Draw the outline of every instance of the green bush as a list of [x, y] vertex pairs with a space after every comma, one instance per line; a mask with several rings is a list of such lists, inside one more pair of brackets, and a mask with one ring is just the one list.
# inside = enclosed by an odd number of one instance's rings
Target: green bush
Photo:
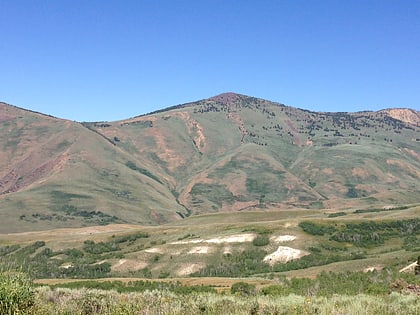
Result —
[[330, 213], [328, 216], [328, 218], [333, 218], [347, 215], [347, 213], [343, 212], [337, 212], [333, 213]]
[[304, 221], [299, 223], [299, 228], [300, 226], [303, 230], [305, 232], [312, 235], [320, 235], [329, 234], [335, 231], [335, 228], [332, 226], [327, 226], [322, 224], [318, 224], [313, 222]]
[[286, 296], [292, 293], [292, 291], [289, 287], [289, 285], [271, 285], [261, 289], [260, 293], [263, 295], [274, 296]]
[[248, 296], [255, 295], [256, 293], [256, 289], [255, 285], [244, 282], [236, 282], [238, 283], [234, 283], [231, 287], [231, 294], [235, 294], [239, 295]]
[[21, 272], [0, 272], [0, 314], [21, 314], [29, 309], [34, 303], [34, 292], [32, 282], [27, 275]]
[[254, 246], [265, 246], [269, 244], [269, 240], [268, 236], [264, 235], [259, 235], [255, 238], [254, 238], [253, 242], [252, 242]]
[[109, 252], [116, 251], [120, 250], [119, 246], [114, 242], [101, 242], [95, 243], [95, 242], [91, 240], [87, 240], [85, 241], [84, 242], [84, 251], [91, 254], [95, 254], [95, 255]]

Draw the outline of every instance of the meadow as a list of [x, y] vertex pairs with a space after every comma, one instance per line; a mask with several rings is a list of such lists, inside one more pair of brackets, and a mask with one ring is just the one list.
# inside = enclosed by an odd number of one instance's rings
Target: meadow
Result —
[[[194, 216], [178, 222], [159, 226], [113, 225], [9, 234], [1, 235], [0, 313], [5, 314], [418, 314], [420, 310], [420, 279], [413, 271], [399, 272], [403, 268], [417, 260], [419, 252], [418, 243], [420, 224], [418, 217], [419, 205], [408, 205], [398, 209], [347, 209], [339, 212], [314, 210], [237, 212]], [[289, 247], [307, 253], [298, 259], [271, 264], [264, 261], [264, 256], [279, 248]]]
[[[406, 280], [416, 280], [407, 275], [397, 280], [388, 288], [377, 279], [392, 277], [393, 273], [389, 271], [385, 273], [371, 273], [366, 277], [358, 273], [338, 274], [322, 274], [316, 279], [293, 279], [280, 284], [267, 286], [258, 289], [253, 285], [243, 282], [235, 282], [228, 292], [217, 293], [214, 288], [206, 286], [185, 286], [179, 283], [161, 283], [150, 281], [123, 282], [119, 281], [103, 282], [92, 281], [67, 283], [70, 288], [62, 288], [66, 284], [47, 286], [35, 286], [24, 274], [3, 272], [0, 276], [0, 311], [4, 314], [73, 314], [79, 315], [98, 314], [240, 314], [386, 314], [418, 314], [420, 310], [420, 295], [410, 293]], [[328, 288], [326, 283], [333, 280], [336, 286]], [[352, 283], [351, 290], [347, 292], [349, 283]]]

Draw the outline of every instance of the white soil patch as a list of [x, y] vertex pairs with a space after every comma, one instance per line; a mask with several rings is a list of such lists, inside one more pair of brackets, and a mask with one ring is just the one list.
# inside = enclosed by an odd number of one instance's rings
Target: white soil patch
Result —
[[195, 239], [193, 240], [183, 241], [179, 241], [171, 242], [170, 244], [174, 245], [191, 244], [201, 243], [205, 241], [201, 239]]
[[120, 266], [127, 262], [127, 260], [125, 259], [120, 259], [117, 264], [113, 265], [116, 267]]
[[198, 263], [192, 263], [194, 264], [189, 264], [184, 266], [178, 270], [176, 274], [179, 276], [186, 276], [198, 271], [203, 268], [203, 265]]
[[405, 267], [399, 270], [399, 272], [414, 272], [415, 268], [417, 264], [417, 262], [414, 262]]
[[164, 250], [160, 248], [156, 248], [156, 247], [154, 248], [150, 248], [145, 250], [145, 252], [150, 253], [156, 253], [163, 254], [164, 252]]
[[66, 263], [62, 265], [61, 264], [60, 268], [67, 269], [71, 268], [72, 266], [73, 268], [73, 264], [71, 263]]
[[224, 248], [223, 254], [226, 254], [224, 255], [228, 254], [232, 254], [232, 248], [229, 246], [228, 246]]
[[112, 271], [122, 271], [131, 270], [136, 271], [142, 269], [143, 269], [149, 265], [145, 262], [140, 261], [133, 259], [121, 259], [115, 263], [111, 268]]
[[197, 247], [193, 247], [188, 253], [189, 254], [206, 254], [210, 253], [212, 249], [208, 246], [195, 246]]
[[282, 235], [278, 236], [274, 236], [270, 237], [270, 241], [278, 243], [286, 242], [295, 240], [296, 238], [296, 236], [290, 235]]
[[378, 271], [383, 269], [383, 267], [381, 266], [372, 266], [364, 268], [364, 270], [362, 271], [367, 272], [372, 272], [376, 270], [378, 270]]
[[220, 237], [207, 240], [205, 241], [208, 243], [213, 243], [217, 244], [226, 243], [235, 243], [252, 242], [256, 236], [255, 234], [241, 234], [237, 235], [233, 235], [225, 237]]
[[298, 259], [304, 256], [309, 254], [307, 252], [292, 248], [291, 247], [279, 246], [277, 250], [274, 252], [266, 256], [263, 260], [265, 262], [271, 265], [273, 265], [278, 262], [286, 263], [287, 262], [296, 259]]
[[99, 265], [104, 263], [108, 261], [106, 260], [101, 260], [101, 261], [91, 264], [94, 265]]
[[170, 243], [174, 245], [181, 244], [202, 243], [218, 244], [227, 243], [235, 243], [252, 242], [256, 236], [257, 235], [253, 234], [249, 233], [250, 234], [240, 234], [222, 237], [220, 237], [209, 239], [197, 239], [185, 241], [180, 241]]

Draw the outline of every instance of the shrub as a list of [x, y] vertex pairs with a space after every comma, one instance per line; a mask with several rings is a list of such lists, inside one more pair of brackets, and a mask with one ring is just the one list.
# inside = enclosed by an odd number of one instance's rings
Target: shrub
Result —
[[33, 305], [34, 301], [34, 292], [32, 282], [27, 275], [21, 272], [0, 272], [0, 314], [21, 314], [29, 309]]
[[292, 290], [287, 286], [285, 285], [271, 285], [261, 289], [261, 293], [262, 295], [277, 296], [286, 296], [290, 294]]
[[328, 226], [320, 224], [319, 224], [312, 222], [304, 221], [299, 223], [299, 228], [300, 226], [303, 230], [305, 232], [312, 235], [323, 235], [327, 233], [329, 234], [335, 231], [335, 228], [332, 226]]
[[255, 295], [256, 293], [256, 289], [255, 285], [244, 282], [236, 282], [238, 283], [234, 283], [231, 288], [231, 294], [236, 294], [246, 296]]
[[255, 246], [265, 246], [269, 244], [269, 240], [268, 236], [264, 235], [258, 235], [255, 239], [254, 237], [253, 244]]
[[330, 213], [328, 216], [328, 218], [333, 218], [347, 215], [347, 213], [343, 212], [337, 212], [333, 213]]
[[87, 240], [85, 241], [84, 242], [84, 248], [85, 252], [92, 254], [100, 254], [108, 252], [116, 251], [121, 250], [115, 242], [101, 242], [95, 243], [95, 242], [91, 240]]

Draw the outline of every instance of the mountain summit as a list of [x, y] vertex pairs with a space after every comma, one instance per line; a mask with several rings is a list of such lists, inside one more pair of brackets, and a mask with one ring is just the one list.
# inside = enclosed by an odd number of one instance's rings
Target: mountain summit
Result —
[[0, 103], [0, 205], [2, 220], [0, 232], [47, 229], [53, 227], [79, 226], [118, 223], [159, 224], [182, 219], [188, 216], [213, 212], [282, 209], [297, 209], [356, 208], [397, 206], [419, 202], [420, 188], [419, 112], [407, 109], [389, 109], [377, 112], [341, 113], [317, 113], [291, 107], [261, 99], [233, 93], [225, 93], [207, 99], [171, 107], [157, 112], [120, 121], [80, 123], [63, 120]]

